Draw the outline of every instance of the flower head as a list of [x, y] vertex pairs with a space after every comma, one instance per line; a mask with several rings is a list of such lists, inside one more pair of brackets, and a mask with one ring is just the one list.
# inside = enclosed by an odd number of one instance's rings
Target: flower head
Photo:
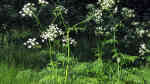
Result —
[[25, 43], [24, 41], [24, 46], [27, 46], [27, 48], [35, 48], [36, 45], [40, 45], [39, 44], [36, 40], [36, 38], [29, 38]]
[[126, 17], [130, 18], [135, 17], [134, 10], [126, 8], [122, 8], [121, 14], [125, 17]]
[[63, 30], [57, 27], [59, 26], [52, 24], [50, 25], [49, 25], [47, 30], [43, 32], [42, 33], [40, 36], [42, 38], [42, 42], [44, 42], [46, 40], [54, 41], [56, 37], [57, 38], [59, 36], [63, 35], [65, 33], [62, 31]]
[[34, 11], [36, 11], [35, 4], [33, 3], [29, 3], [25, 4], [21, 11], [18, 12], [23, 16], [28, 16], [32, 17], [34, 15]]
[[103, 0], [98, 0], [98, 4], [100, 4], [102, 8], [103, 9], [107, 9], [112, 8], [115, 4], [115, 0], [105, 0], [101, 1]]
[[68, 38], [64, 36], [62, 40], [63, 46], [66, 46], [68, 42], [69, 39], [69, 44], [73, 46], [75, 46], [77, 43], [78, 42], [74, 39], [70, 37], [68, 40]]
[[43, 0], [38, 0], [38, 3], [41, 5], [47, 5], [49, 3], [47, 1]]

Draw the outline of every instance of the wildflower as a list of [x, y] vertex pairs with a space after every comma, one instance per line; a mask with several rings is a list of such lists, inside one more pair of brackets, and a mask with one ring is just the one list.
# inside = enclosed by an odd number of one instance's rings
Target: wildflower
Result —
[[32, 48], [32, 46], [30, 45], [28, 45], [27, 48]]
[[97, 26], [95, 32], [96, 36], [98, 34], [104, 34], [104, 30], [102, 26], [98, 26], [98, 28]]
[[27, 3], [27, 5], [26, 3], [20, 12], [19, 10], [19, 15], [20, 13], [22, 17], [23, 16], [24, 18], [24, 16], [28, 16], [32, 17], [34, 15], [34, 11], [36, 11], [35, 4], [33, 3]]
[[144, 44], [140, 44], [139, 51], [140, 55], [144, 55], [146, 50], [147, 50], [146, 45]]
[[103, 27], [101, 26], [97, 27], [96, 26], [96, 30], [101, 31], [103, 30]]
[[25, 47], [27, 44], [28, 43], [24, 43]]
[[38, 0], [38, 3], [42, 5], [47, 5], [49, 3], [47, 1], [43, 0]]
[[94, 9], [94, 11], [93, 11], [95, 19], [94, 19], [96, 23], [100, 23], [103, 22], [102, 16], [103, 14], [102, 15], [102, 10], [100, 9]]
[[78, 42], [74, 39], [70, 37], [68, 40], [68, 38], [64, 36], [62, 40], [63, 46], [66, 46], [68, 42], [69, 39], [69, 44], [75, 46], [77, 43]]
[[39, 45], [39, 44], [36, 40], [36, 38], [29, 38], [25, 43], [24, 41], [24, 46], [27, 46], [27, 48], [33, 48], [37, 45]]
[[142, 49], [146, 49], [146, 45], [145, 44], [141, 44], [140, 46]]
[[46, 31], [42, 32], [43, 33], [39, 36], [42, 38], [42, 42], [44, 42], [46, 40], [54, 41], [57, 37], [63, 35], [65, 33], [61, 30], [63, 29], [58, 28], [57, 25], [52, 24], [47, 27], [49, 27]]
[[126, 17], [130, 18], [135, 17], [134, 10], [126, 8], [122, 8], [122, 10], [121, 14], [125, 17]]
[[139, 36], [142, 37], [143, 35], [144, 34], [148, 32], [148, 30], [140, 29], [142, 30], [137, 29], [136, 31]]
[[105, 9], [109, 9], [113, 7], [115, 5], [115, 1], [113, 0], [105, 0], [101, 1], [103, 0], [98, 0], [98, 4], [100, 4], [103, 10]]

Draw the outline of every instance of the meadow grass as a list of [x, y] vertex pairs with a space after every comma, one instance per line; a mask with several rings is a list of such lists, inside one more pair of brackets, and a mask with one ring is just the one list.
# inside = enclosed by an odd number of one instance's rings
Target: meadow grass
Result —
[[[0, 84], [148, 84], [149, 80], [148, 78], [150, 77], [148, 74], [149, 68], [139, 69], [135, 68], [127, 69], [120, 68], [119, 73], [118, 72], [118, 65], [114, 63], [110, 62], [106, 63], [103, 62], [103, 65], [99, 63], [99, 60], [91, 62], [79, 62], [75, 64], [68, 64], [69, 68], [67, 71], [67, 81], [66, 78], [66, 73], [67, 65], [61, 66], [52, 66], [54, 67], [49, 66], [45, 67], [46, 68], [35, 70], [38, 68], [33, 68], [31, 69], [30, 67], [26, 68], [23, 65], [9, 64], [6, 62], [1, 62], [0, 65]], [[119, 74], [119, 78], [118, 76]]]

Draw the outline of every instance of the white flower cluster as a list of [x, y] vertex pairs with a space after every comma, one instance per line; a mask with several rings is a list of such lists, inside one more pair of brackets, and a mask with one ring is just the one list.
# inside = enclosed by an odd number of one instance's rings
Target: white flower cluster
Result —
[[40, 45], [39, 44], [36, 40], [36, 38], [29, 38], [25, 43], [24, 41], [24, 45], [28, 47], [26, 48], [35, 48], [36, 45]]
[[104, 26], [98, 26], [100, 27], [96, 27], [95, 34], [96, 35], [106, 35], [106, 36], [110, 34], [110, 32], [105, 30], [107, 29], [102, 27]]
[[[75, 46], [77, 43], [78, 42], [74, 39], [70, 37], [69, 40], [69, 44]], [[62, 40], [63, 46], [66, 46], [68, 42], [68, 38], [64, 36]]]
[[140, 55], [144, 55], [146, 50], [147, 50], [146, 45], [147, 44], [142, 43], [144, 44], [140, 44], [139, 51]]
[[105, 0], [101, 1], [103, 0], [98, 0], [98, 5], [99, 3], [103, 10], [104, 9], [108, 9], [112, 8], [115, 4], [115, 0]]
[[103, 31], [104, 30], [102, 26], [100, 26], [95, 28], [97, 29], [95, 30], [99, 31]]
[[131, 9], [129, 9], [125, 7], [126, 8], [122, 8], [121, 14], [125, 17], [126, 17], [130, 18], [135, 17], [135, 13], [134, 15], [135, 11]]
[[[136, 33], [141, 37], [144, 35], [142, 34], [148, 33], [148, 30], [140, 29], [136, 29]], [[149, 37], [149, 34], [148, 35]]]
[[96, 27], [95, 33], [96, 35], [100, 34], [104, 34], [104, 30], [102, 26], [97, 26], [99, 27]]
[[102, 16], [103, 14], [102, 15], [102, 10], [100, 9], [94, 9], [94, 15], [95, 19], [94, 19], [96, 23], [100, 23], [103, 22]]
[[48, 5], [48, 2], [44, 0], [38, 0], [38, 3], [42, 5]]
[[50, 27], [44, 32], [41, 32], [43, 33], [39, 36], [42, 38], [42, 42], [46, 41], [44, 40], [54, 41], [56, 37], [57, 38], [59, 36], [63, 35], [65, 33], [59, 28], [57, 27], [59, 26], [52, 24], [48, 26]]
[[33, 11], [36, 11], [35, 4], [33, 3], [29, 3], [25, 4], [21, 11], [18, 12], [23, 16], [28, 16], [32, 17], [34, 13]]

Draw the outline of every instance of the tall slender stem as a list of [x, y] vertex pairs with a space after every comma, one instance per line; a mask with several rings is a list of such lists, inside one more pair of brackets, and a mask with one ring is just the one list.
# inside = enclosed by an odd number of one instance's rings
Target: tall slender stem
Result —
[[65, 79], [65, 84], [67, 83], [68, 76], [69, 64], [70, 51], [70, 45], [69, 36], [70, 30], [68, 28], [67, 35], [67, 62], [66, 71], [65, 76], [66, 74]]

